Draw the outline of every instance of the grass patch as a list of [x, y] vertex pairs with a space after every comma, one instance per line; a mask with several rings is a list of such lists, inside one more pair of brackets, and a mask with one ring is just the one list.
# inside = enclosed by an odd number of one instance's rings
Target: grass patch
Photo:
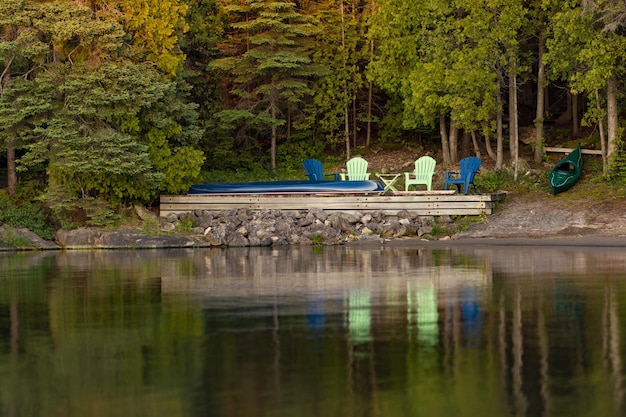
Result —
[[464, 232], [468, 231], [472, 224], [484, 222], [488, 222], [485, 214], [479, 216], [464, 216], [454, 219], [456, 224], [455, 233]]
[[320, 234], [315, 234], [311, 236], [311, 241], [313, 245], [321, 245], [324, 243], [323, 236]]
[[431, 234], [434, 238], [438, 238], [444, 236], [449, 235], [449, 232], [447, 228], [435, 222], [432, 226]]

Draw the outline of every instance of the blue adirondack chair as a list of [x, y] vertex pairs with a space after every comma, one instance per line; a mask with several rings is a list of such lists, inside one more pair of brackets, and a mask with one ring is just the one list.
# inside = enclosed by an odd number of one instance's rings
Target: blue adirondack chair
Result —
[[347, 161], [346, 165], [347, 173], [341, 173], [341, 180], [351, 180], [353, 181], [357, 180], [370, 180], [370, 173], [367, 172], [368, 166], [368, 162], [364, 159], [360, 157], [355, 157]]
[[460, 172], [445, 172], [445, 178], [444, 189], [448, 190], [448, 185], [452, 184], [456, 185], [458, 191], [461, 192], [461, 185], [463, 185], [463, 194], [468, 194], [469, 186], [472, 185], [474, 189], [474, 193], [477, 193], [477, 189], [474, 183], [474, 178], [482, 162], [480, 158], [476, 157], [467, 157], [460, 161]]
[[311, 181], [320, 181], [324, 180], [324, 177], [332, 177], [332, 180], [339, 181], [339, 174], [336, 173], [332, 174], [323, 174], [322, 164], [319, 160], [313, 159], [308, 159], [302, 162], [304, 168], [307, 175]]
[[417, 185], [426, 185], [426, 189], [430, 191], [432, 187], [432, 180], [436, 164], [436, 160], [429, 156], [422, 156], [415, 161], [415, 167], [413, 172], [405, 172], [405, 191], [409, 191], [410, 186], [414, 186], [417, 190]]

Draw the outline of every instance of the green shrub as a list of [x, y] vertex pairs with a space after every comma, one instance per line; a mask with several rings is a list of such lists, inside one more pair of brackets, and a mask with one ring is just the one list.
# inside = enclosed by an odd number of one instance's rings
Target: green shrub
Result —
[[104, 228], [116, 228], [121, 224], [123, 209], [102, 198], [97, 198], [86, 196], [79, 198], [65, 186], [59, 187], [49, 188], [43, 199], [50, 208], [53, 218], [62, 228], [67, 230], [82, 226], [86, 226]]
[[48, 223], [46, 215], [38, 205], [28, 202], [20, 203], [13, 201], [7, 194], [3, 193], [0, 196], [0, 224], [6, 224], [14, 228], [24, 228], [28, 229], [42, 238], [48, 240], [52, 240], [54, 236], [54, 228]]
[[607, 177], [611, 180], [621, 184], [626, 184], [626, 143], [622, 140], [617, 140], [616, 143], [618, 151], [614, 157], [612, 164], [610, 168], [611, 174]]
[[512, 183], [512, 177], [507, 170], [501, 170], [497, 171], [481, 173], [475, 177], [475, 183], [480, 193], [491, 193], [506, 188], [506, 184]]
[[191, 230], [193, 228], [197, 226], [198, 225], [196, 221], [192, 219], [188, 218], [184, 218], [177, 220], [175, 223], [175, 227], [177, 231], [184, 234], [188, 234]]
[[154, 235], [159, 235], [161, 234], [159, 221], [157, 217], [150, 216], [145, 218], [142, 222], [141, 227], [141, 231], [143, 234]]
[[87, 223], [88, 226], [113, 229], [119, 227], [121, 216], [110, 208], [96, 208], [87, 211], [88, 222]]
[[324, 156], [323, 149], [319, 144], [310, 145], [303, 141], [297, 141], [293, 140], [287, 143], [280, 144], [277, 149], [277, 169], [275, 172], [271, 169], [268, 155], [249, 162], [244, 166], [228, 169], [224, 169], [216, 168], [209, 171], [203, 169], [198, 179], [198, 183], [220, 183], [243, 182], [307, 179], [305, 172], [302, 166], [302, 162], [306, 159], [314, 158], [322, 160], [325, 166], [341, 162], [341, 158], [336, 158]]

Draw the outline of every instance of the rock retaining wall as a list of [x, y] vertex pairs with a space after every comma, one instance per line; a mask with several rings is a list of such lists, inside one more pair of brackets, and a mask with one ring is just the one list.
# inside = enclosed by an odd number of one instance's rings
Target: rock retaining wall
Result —
[[[405, 238], [442, 239], [457, 228], [450, 216], [420, 216], [413, 212], [402, 210], [392, 217], [377, 211], [349, 214], [327, 213], [319, 209], [296, 211], [238, 209], [220, 212], [200, 210], [194, 212], [158, 218], [145, 210], [140, 213], [143, 227], [125, 227], [118, 230], [103, 230], [92, 228], [82, 228], [71, 230], [58, 230], [54, 242], [44, 241], [29, 230], [11, 229], [9, 234], [19, 237], [20, 246], [14, 247], [0, 243], [0, 251], [27, 249], [74, 249], [129, 248], [138, 249], [184, 247], [205, 247], [216, 246], [233, 247], [305, 244], [323, 244], [328, 245], [359, 241]], [[0, 225], [0, 238], [8, 233]], [[145, 225], [155, 225], [153, 232]]]
[[406, 210], [400, 211], [394, 216], [387, 216], [377, 211], [349, 214], [327, 213], [319, 209], [300, 211], [261, 210], [237, 209], [228, 211], [211, 211], [199, 210], [178, 215], [172, 214], [160, 219], [162, 230], [167, 232], [188, 229], [189, 234], [201, 236], [211, 246], [263, 246], [297, 244], [336, 244], [358, 240], [414, 237], [413, 238], [433, 239], [433, 232], [455, 229], [450, 216], [421, 216]]

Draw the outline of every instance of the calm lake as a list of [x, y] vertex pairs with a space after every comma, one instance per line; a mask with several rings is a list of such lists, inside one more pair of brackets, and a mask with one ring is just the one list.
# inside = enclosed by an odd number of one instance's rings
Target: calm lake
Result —
[[473, 417], [540, 416], [626, 416], [626, 248], [451, 245], [435, 246], [408, 245], [121, 251], [71, 251], [0, 254], [0, 416], [117, 416], [330, 417], [469, 416]]

